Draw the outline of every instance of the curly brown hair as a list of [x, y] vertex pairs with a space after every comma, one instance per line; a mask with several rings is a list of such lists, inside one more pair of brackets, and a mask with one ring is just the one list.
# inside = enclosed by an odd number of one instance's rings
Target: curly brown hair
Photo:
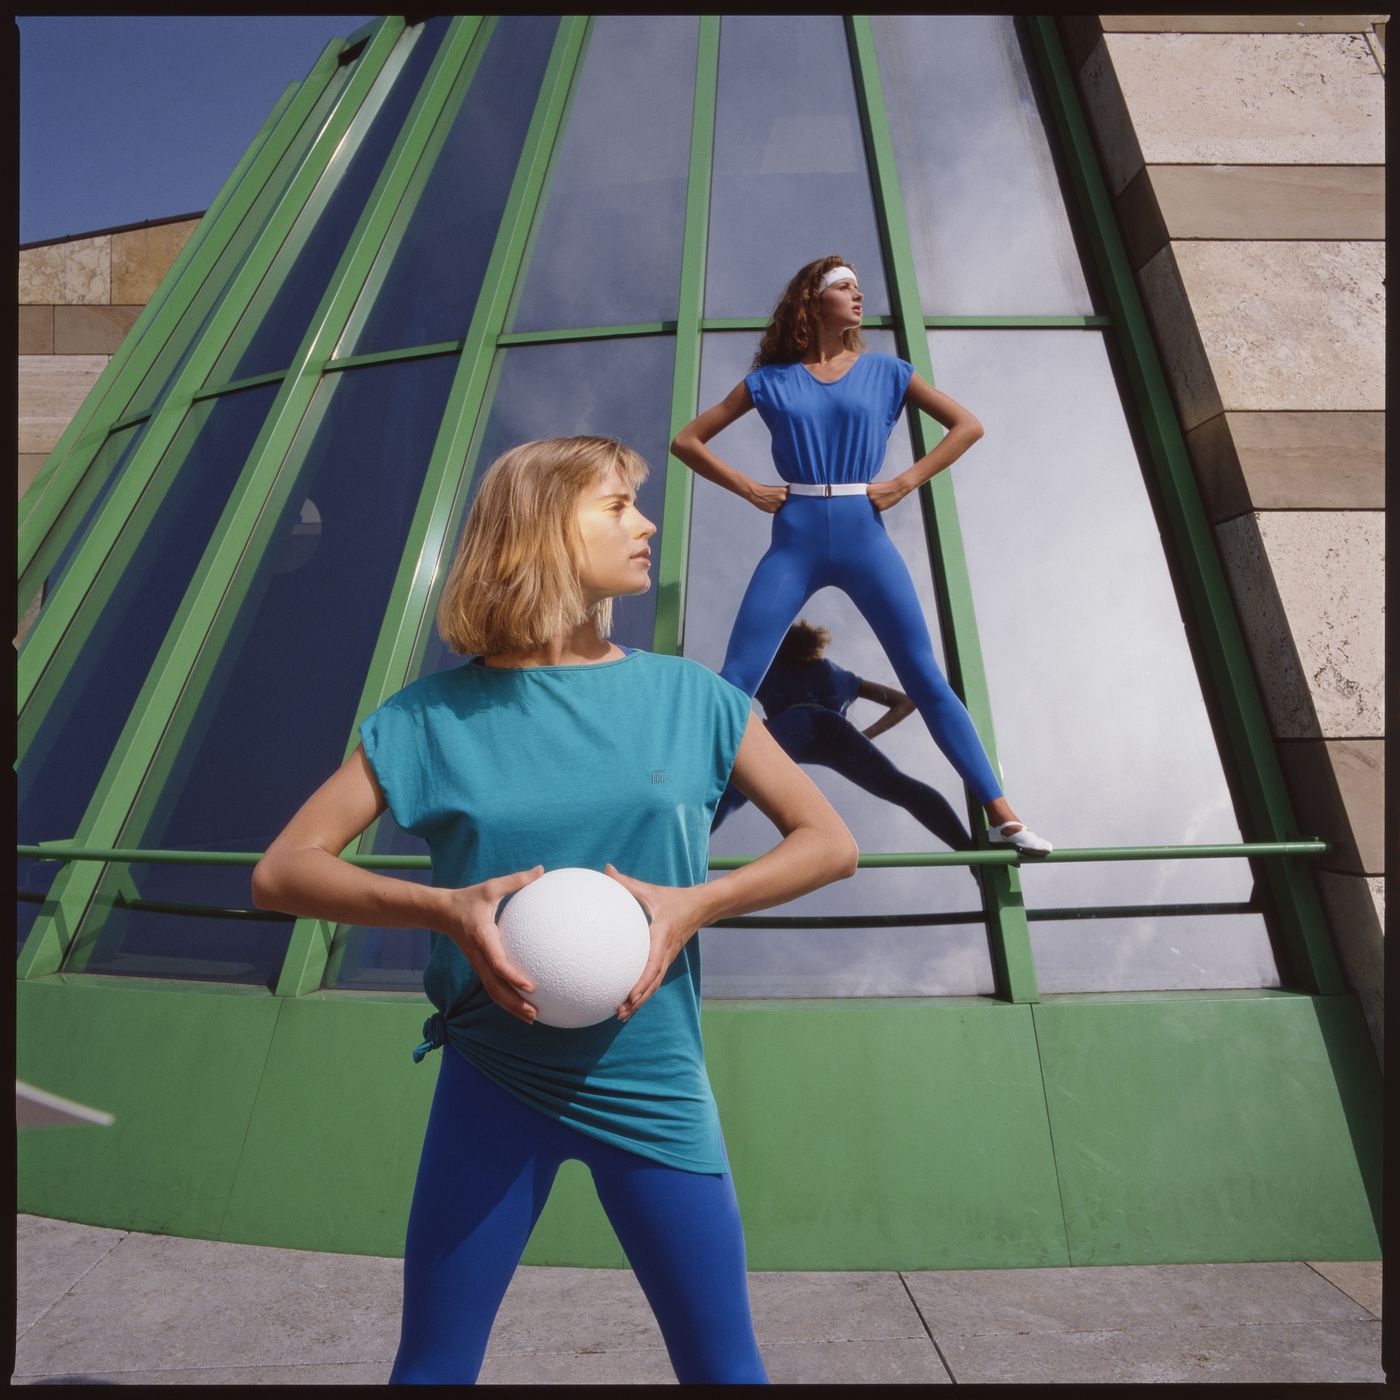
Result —
[[811, 625], [804, 620], [800, 620], [790, 626], [775, 656], [775, 661], [787, 665], [802, 665], [819, 660], [831, 639], [830, 631], [824, 627]]
[[[843, 265], [854, 267], [841, 256], [832, 254], [807, 264], [796, 273], [787, 286], [773, 311], [751, 366], [752, 370], [773, 362], [788, 363], [798, 361], [816, 340], [819, 317], [817, 308], [821, 295], [821, 280], [827, 271]], [[866, 348], [859, 327], [853, 327], [843, 334], [844, 348], [860, 353]]]

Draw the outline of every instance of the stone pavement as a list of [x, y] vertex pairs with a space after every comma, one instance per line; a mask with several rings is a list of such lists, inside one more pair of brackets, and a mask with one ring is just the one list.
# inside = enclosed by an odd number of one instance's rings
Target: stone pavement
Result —
[[[759, 1343], [774, 1383], [1147, 1382], [1381, 1382], [1381, 1264], [1301, 1262], [920, 1272], [752, 1273], [750, 1287]], [[22, 1215], [17, 1217], [18, 1252], [15, 1384], [384, 1384], [397, 1342], [401, 1261], [147, 1235]], [[641, 1291], [629, 1271], [521, 1267], [498, 1315], [481, 1378], [482, 1382], [626, 1384], [673, 1381], [665, 1350]]]

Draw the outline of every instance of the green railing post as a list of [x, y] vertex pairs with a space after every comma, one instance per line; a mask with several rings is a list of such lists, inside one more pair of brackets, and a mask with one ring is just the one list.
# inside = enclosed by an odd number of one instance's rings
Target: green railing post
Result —
[[[668, 442], [697, 413], [700, 369], [717, 78], [720, 18], [709, 15], [700, 17], [682, 253]], [[652, 649], [659, 653], [674, 655], [682, 653], [691, 507], [694, 473], [668, 452]]]
[[[473, 465], [471, 443], [488, 410], [497, 342], [503, 329], [512, 289], [520, 273], [529, 235], [584, 46], [588, 23], [583, 17], [566, 17], [562, 22], [546, 70], [449, 395], [356, 712], [356, 724], [405, 683], [423, 652], [431, 624], [429, 609], [441, 561], [453, 544], [447, 533], [469, 486]], [[296, 921], [276, 989], [278, 996], [298, 996], [317, 988], [323, 979], [335, 928], [320, 920], [300, 919]], [[356, 856], [366, 855], [375, 839], [372, 827], [354, 844]], [[359, 740], [353, 730], [344, 750], [348, 756]]]
[[[1089, 241], [1117, 331], [1131, 391], [1136, 402], [1178, 558], [1182, 561], [1189, 606], [1198, 623], [1209, 674], [1219, 699], [1249, 821], [1260, 835], [1283, 840], [1297, 831], [1261, 699], [1161, 365], [1053, 19], [1037, 15], [1027, 25]], [[1284, 944], [1296, 977], [1304, 987], [1320, 994], [1338, 994], [1345, 989], [1310, 872], [1294, 860], [1269, 861], [1265, 869]]]
[[[879, 225], [885, 248], [891, 300], [899, 340], [908, 359], [929, 383], [935, 383], [913, 256], [907, 230], [870, 17], [848, 15], [846, 23]], [[994, 769], [998, 767], [990, 703], [951, 478], [943, 472], [918, 491], [939, 599], [940, 622], [950, 682], [958, 688], [983, 741]], [[1001, 993], [1012, 1002], [1035, 1002], [1038, 997], [1027, 919], [1015, 870], [995, 865], [984, 873], [991, 951]], [[916, 458], [934, 448], [943, 431], [913, 409], [908, 414]], [[985, 816], [979, 807], [972, 807], [973, 831], [986, 832]]]

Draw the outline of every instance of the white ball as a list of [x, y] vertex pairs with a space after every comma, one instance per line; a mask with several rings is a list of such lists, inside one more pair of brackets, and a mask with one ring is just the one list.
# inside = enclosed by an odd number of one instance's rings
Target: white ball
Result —
[[549, 871], [511, 897], [500, 916], [499, 927], [508, 956], [533, 980], [536, 989], [525, 997], [537, 1008], [539, 1022], [559, 1028], [576, 1028], [595, 1024], [611, 1017], [644, 970], [650, 947], [649, 925], [641, 905], [625, 887], [604, 873], [584, 868], [568, 867]]

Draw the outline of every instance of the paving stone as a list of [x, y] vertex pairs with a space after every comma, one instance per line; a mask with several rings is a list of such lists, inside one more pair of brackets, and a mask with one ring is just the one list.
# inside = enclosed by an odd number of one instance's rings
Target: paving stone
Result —
[[1310, 34], [1264, 33], [1211, 34], [1106, 32], [1102, 41], [1117, 78], [1146, 164], [1384, 164], [1384, 81], [1363, 33]]
[[1297, 818], [1303, 828], [1333, 843], [1333, 850], [1315, 863], [1315, 868], [1353, 875], [1382, 874], [1385, 868], [1384, 809], [1384, 740], [1376, 739], [1292, 740], [1279, 744], [1279, 754]]
[[836, 1342], [925, 1337], [924, 1329], [897, 1272], [762, 1272], [750, 1274], [750, 1294], [756, 1334], [762, 1345], [779, 1342]]
[[764, 1343], [761, 1348], [769, 1379], [775, 1384], [882, 1384], [951, 1383], [951, 1378], [926, 1335], [921, 1338], [896, 1338], [874, 1341]]
[[1222, 414], [1224, 408], [1211, 361], [1206, 353], [1196, 314], [1183, 282], [1174, 251], [1179, 245], [1165, 245], [1140, 268], [1136, 278], [1161, 356], [1162, 366], [1182, 427], [1187, 432]]
[[391, 1361], [398, 1343], [402, 1261], [132, 1234], [119, 1243], [27, 1331], [17, 1344], [16, 1372], [26, 1374], [236, 1367], [255, 1357], [262, 1366]]
[[931, 1333], [942, 1344], [945, 1337], [1058, 1332], [1105, 1331], [1146, 1326], [1154, 1328], [1255, 1324], [1365, 1322], [1367, 1313], [1300, 1262], [1118, 1266], [905, 1273], [905, 1279]]
[[665, 1348], [630, 1350], [509, 1353], [495, 1356], [488, 1351], [478, 1379], [480, 1384], [546, 1384], [581, 1385], [674, 1384], [676, 1379]]
[[1383, 1263], [1378, 1261], [1310, 1262], [1310, 1267], [1378, 1318], [1382, 1317], [1382, 1297]]
[[655, 1318], [632, 1270], [521, 1266], [517, 1269], [497, 1315], [488, 1344], [487, 1358], [521, 1352], [584, 1352], [665, 1348]]
[[19, 299], [20, 304], [76, 305], [110, 303], [111, 236], [103, 236], [57, 242], [19, 250]]
[[348, 1363], [339, 1365], [210, 1367], [177, 1370], [94, 1372], [40, 1378], [15, 1374], [15, 1385], [54, 1384], [109, 1384], [131, 1386], [172, 1385], [229, 1385], [248, 1386], [319, 1385], [326, 1386], [387, 1384], [393, 1363]]
[[16, 1337], [24, 1332], [86, 1275], [126, 1236], [127, 1232], [23, 1214], [16, 1216]]
[[1268, 1325], [1156, 1330], [1050, 1332], [938, 1338], [940, 1347], [956, 1383], [1032, 1383], [1050, 1381], [1063, 1384], [1234, 1382], [1273, 1385], [1322, 1382], [1380, 1383], [1385, 1379], [1381, 1364], [1381, 1322], [1374, 1320], [1358, 1323]]
[[1130, 15], [1106, 15], [1098, 17], [1104, 30], [1110, 32], [1174, 32], [1178, 33], [1277, 32], [1355, 32], [1370, 28], [1373, 17], [1369, 15], [1286, 15], [1217, 14], [1199, 13], [1194, 14]]

